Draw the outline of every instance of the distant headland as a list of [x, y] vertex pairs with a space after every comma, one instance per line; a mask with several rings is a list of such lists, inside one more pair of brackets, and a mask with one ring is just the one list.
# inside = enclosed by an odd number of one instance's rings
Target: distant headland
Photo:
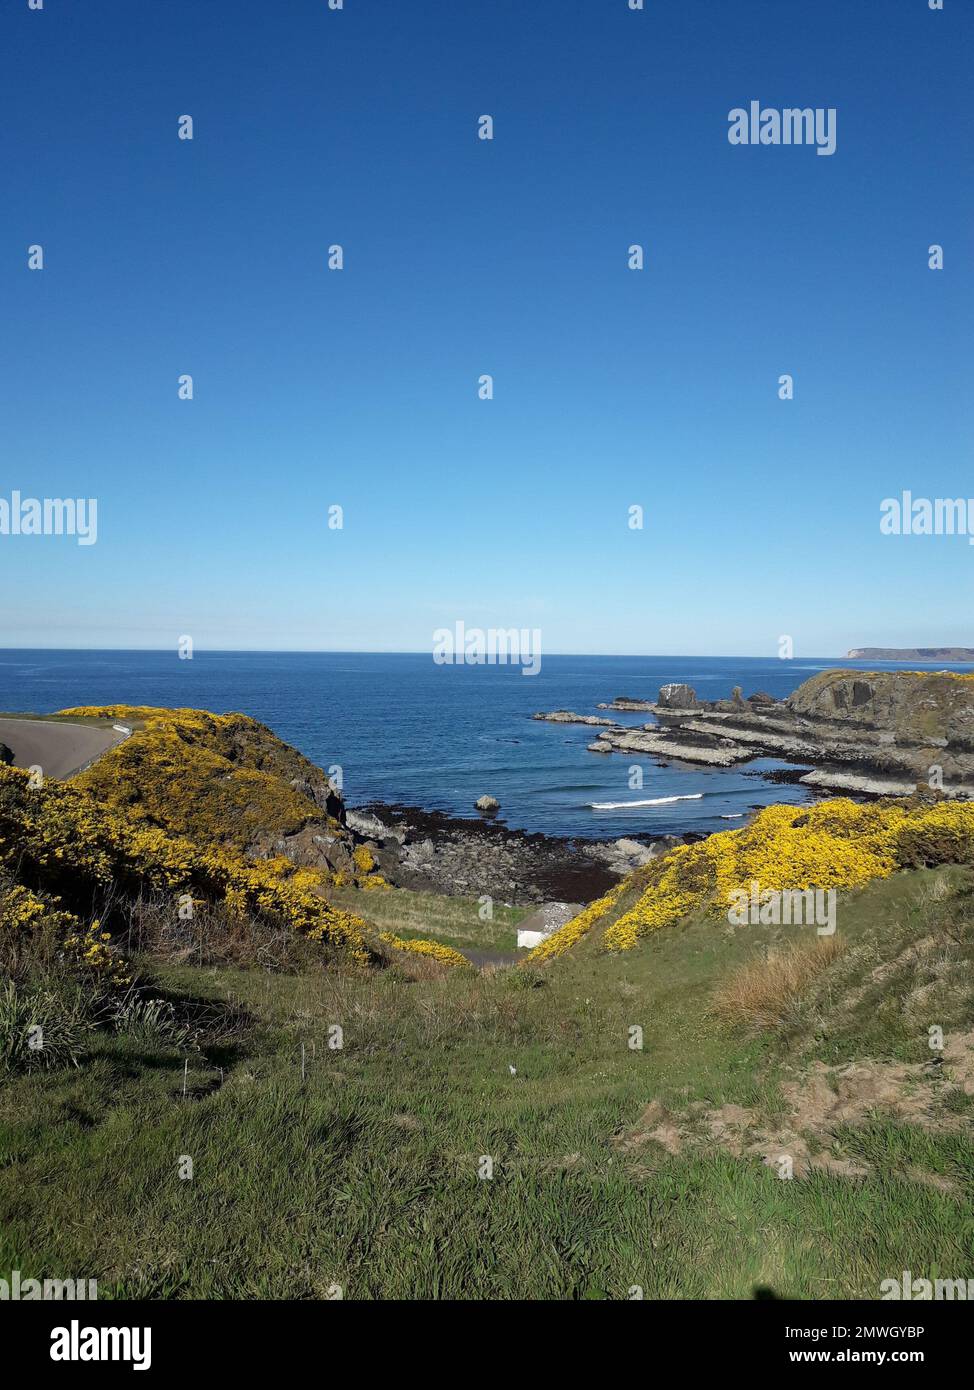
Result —
[[970, 662], [974, 663], [974, 648], [962, 647], [918, 648], [903, 648], [867, 647], [858, 649], [852, 649], [847, 652], [846, 659], [880, 660], [889, 661], [928, 661]]

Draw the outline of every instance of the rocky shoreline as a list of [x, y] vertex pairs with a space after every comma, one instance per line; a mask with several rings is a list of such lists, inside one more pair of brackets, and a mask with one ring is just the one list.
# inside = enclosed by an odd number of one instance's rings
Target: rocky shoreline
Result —
[[626, 838], [607, 841], [591, 841], [512, 830], [500, 819], [462, 818], [397, 804], [374, 803], [345, 811], [346, 827], [372, 851], [381, 872], [393, 886], [454, 896], [489, 897], [515, 906], [560, 901], [587, 902], [599, 897], [637, 867], [677, 844], [701, 838], [697, 835]]
[[[950, 796], [974, 797], [974, 681], [947, 673], [856, 673], [836, 669], [811, 678], [783, 701], [759, 691], [745, 699], [738, 687], [728, 700], [700, 701], [692, 687], [682, 684], [663, 685], [656, 701], [620, 697], [599, 709], [648, 712], [655, 721], [638, 727], [609, 722], [588, 749], [599, 754], [632, 753], [714, 767], [733, 767], [765, 756], [806, 767], [796, 780], [807, 787], [864, 796], [909, 796], [920, 783]], [[605, 725], [605, 719], [561, 710], [533, 716], [551, 722]]]
[[[688, 684], [663, 685], [656, 700], [624, 695], [597, 707], [603, 711], [646, 712], [654, 722], [628, 727], [606, 716], [563, 710], [535, 713], [535, 720], [595, 727], [598, 733], [589, 751], [608, 755], [619, 752], [718, 768], [738, 767], [757, 759], [772, 758], [791, 766], [743, 772], [766, 782], [802, 785], [813, 796], [837, 793], [859, 799], [910, 795], [919, 788], [933, 795], [974, 797], [974, 681], [945, 673], [861, 673], [837, 670], [814, 676], [783, 701], [759, 691], [745, 699], [738, 687], [727, 700], [703, 701]], [[523, 832], [507, 827], [495, 799], [485, 795], [477, 803], [483, 814], [466, 819], [402, 804], [374, 803], [344, 810], [340, 818], [354, 843], [368, 846], [383, 876], [396, 887], [455, 896], [489, 897], [513, 905], [592, 901], [651, 858], [675, 846], [704, 838], [694, 831], [680, 836], [636, 836], [600, 841]], [[315, 837], [314, 853], [328, 855], [321, 835]]]

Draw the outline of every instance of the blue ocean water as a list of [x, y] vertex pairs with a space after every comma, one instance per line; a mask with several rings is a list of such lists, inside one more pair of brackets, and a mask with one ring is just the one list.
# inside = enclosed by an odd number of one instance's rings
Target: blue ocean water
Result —
[[[518, 667], [434, 665], [430, 654], [197, 652], [192, 660], [180, 660], [175, 652], [0, 650], [0, 710], [48, 713], [68, 706], [115, 703], [199, 707], [219, 712], [240, 711], [259, 719], [321, 767], [342, 766], [346, 801], [353, 806], [378, 799], [471, 816], [475, 799], [488, 792], [501, 802], [501, 818], [514, 829], [595, 838], [729, 829], [753, 807], [777, 801], [800, 803], [810, 799], [802, 787], [767, 783], [754, 772], [784, 765], [765, 760], [736, 770], [713, 770], [677, 764], [665, 766], [627, 754], [600, 755], [586, 751], [598, 729], [532, 721], [534, 711], [562, 708], [597, 714], [596, 704], [620, 695], [654, 699], [661, 683], [689, 682], [703, 699], [728, 696], [734, 685], [783, 697], [816, 672], [840, 665], [850, 669], [898, 669], [890, 664], [831, 660], [673, 657], [545, 656], [538, 676], [524, 677]], [[679, 796], [692, 799], [598, 811], [591, 803], [645, 801]], [[629, 789], [630, 767], [643, 767], [643, 790]], [[646, 714], [618, 714], [617, 720], [637, 726], [648, 721]]]

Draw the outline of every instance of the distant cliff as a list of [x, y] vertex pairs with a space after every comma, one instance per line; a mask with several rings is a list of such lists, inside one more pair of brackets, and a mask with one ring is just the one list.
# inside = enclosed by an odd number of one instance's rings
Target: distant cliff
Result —
[[919, 661], [923, 662], [940, 661], [974, 663], [974, 648], [960, 647], [920, 648], [902, 648], [867, 647], [848, 651], [847, 659], [898, 661]]

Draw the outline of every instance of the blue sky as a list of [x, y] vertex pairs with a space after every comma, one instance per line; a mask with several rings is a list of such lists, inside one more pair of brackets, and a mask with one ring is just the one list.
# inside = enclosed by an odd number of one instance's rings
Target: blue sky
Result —
[[[878, 504], [887, 495], [971, 496], [972, 7], [955, 0], [933, 13], [925, 0], [651, 0], [637, 13], [623, 0], [350, 0], [336, 13], [322, 0], [155, 0], [151, 3], [8, 0], [0, 16], [0, 62], [4, 189], [0, 219], [0, 495], [97, 497], [98, 544], [81, 548], [71, 538], [0, 536], [0, 646], [170, 647], [186, 632], [200, 648], [426, 650], [440, 625], [540, 627], [545, 651], [774, 655], [784, 633], [800, 655], [839, 655], [851, 645], [973, 643], [974, 550], [963, 537], [881, 537]], [[767, 107], [836, 107], [838, 149], [730, 146], [727, 113], [755, 98]], [[44, 271], [27, 270], [27, 246], [44, 245]], [[927, 269], [929, 244], [944, 244], [945, 270]], [[632, 242], [647, 249], [642, 273], [626, 268]], [[329, 244], [343, 244], [346, 268], [328, 272]], [[176, 398], [180, 373], [194, 375], [194, 401]], [[795, 400], [778, 400], [780, 374], [795, 376]], [[194, 116], [193, 142], [176, 139], [180, 115]], [[481, 114], [494, 116], [494, 141], [476, 138]], [[481, 373], [495, 377], [494, 400], [477, 399]], [[327, 529], [330, 504], [344, 507], [344, 530]], [[630, 505], [645, 507], [644, 530], [627, 528]]]

